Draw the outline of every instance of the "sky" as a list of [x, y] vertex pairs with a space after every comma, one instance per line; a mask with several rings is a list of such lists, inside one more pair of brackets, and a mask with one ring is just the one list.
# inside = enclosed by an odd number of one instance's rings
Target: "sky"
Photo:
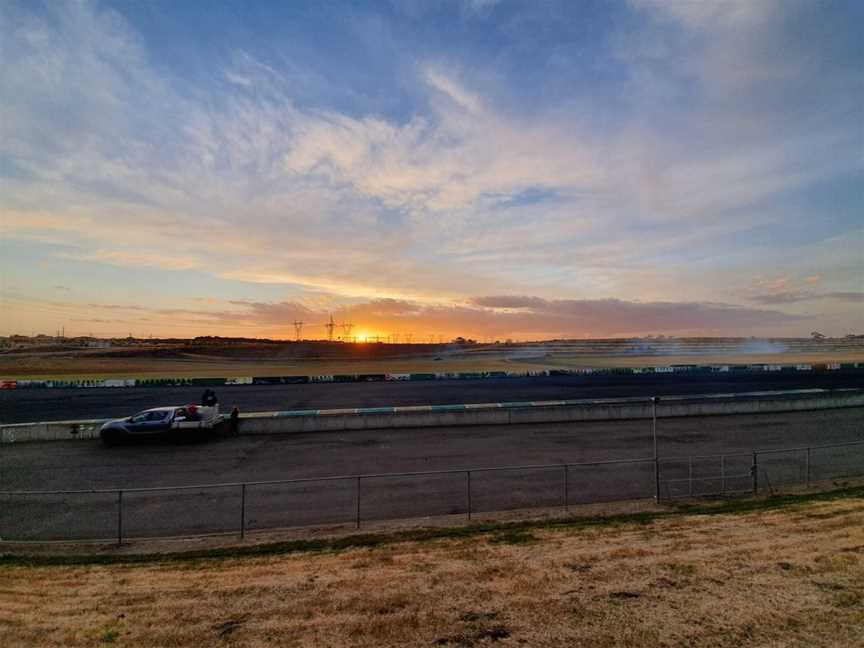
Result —
[[534, 339], [673, 335], [808, 336], [812, 330], [838, 336], [864, 330], [864, 4], [855, 0], [593, 1], [440, 0], [392, 2], [132, 2], [0, 0], [0, 334], [48, 333], [153, 336], [229, 335], [294, 338], [293, 321], [304, 321], [303, 337], [324, 338], [326, 320], [354, 324], [352, 335]]

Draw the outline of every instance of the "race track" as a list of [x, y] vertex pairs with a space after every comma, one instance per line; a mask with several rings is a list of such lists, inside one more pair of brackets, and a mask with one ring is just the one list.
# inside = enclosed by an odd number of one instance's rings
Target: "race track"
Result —
[[[561, 504], [563, 483], [569, 503], [653, 496], [654, 488], [653, 462], [571, 467], [564, 471], [563, 464], [650, 458], [651, 429], [649, 420], [632, 421], [431, 428], [212, 438], [181, 444], [150, 439], [108, 450], [95, 441], [11, 444], [0, 451], [0, 490], [98, 489], [176, 486], [353, 475], [554, 464], [556, 468], [472, 473], [470, 506], [474, 512]], [[719, 475], [726, 474], [721, 488], [749, 490], [753, 448], [787, 448], [864, 440], [864, 408], [793, 413], [661, 419], [658, 427], [664, 494], [679, 494], [690, 469], [697, 493], [720, 488]], [[124, 494], [123, 531], [130, 536], [170, 535], [224, 531], [238, 528], [241, 493], [238, 485], [211, 489], [169, 490]], [[99, 493], [74, 495], [0, 496], [0, 538], [14, 539], [111, 537], [117, 526], [117, 494]], [[246, 493], [246, 524], [249, 529], [348, 522], [357, 515], [357, 480], [346, 479], [295, 484], [250, 486]], [[363, 478], [360, 516], [365, 520], [467, 512], [465, 472], [453, 474]], [[864, 445], [826, 451], [783, 453], [759, 457], [760, 488], [800, 478], [808, 463], [813, 480], [864, 472]], [[745, 453], [735, 457], [686, 460], [687, 456]]]
[[[216, 388], [223, 410], [236, 404], [245, 412], [297, 409], [324, 409], [568, 399], [676, 395], [818, 388], [864, 387], [864, 370], [839, 370], [828, 372], [803, 372], [679, 374], [591, 375], [469, 380], [401, 381], [385, 382], [223, 386]], [[7, 423], [122, 417], [150, 407], [198, 402], [204, 387], [136, 387], [132, 388], [25, 389], [0, 391], [0, 422]]]

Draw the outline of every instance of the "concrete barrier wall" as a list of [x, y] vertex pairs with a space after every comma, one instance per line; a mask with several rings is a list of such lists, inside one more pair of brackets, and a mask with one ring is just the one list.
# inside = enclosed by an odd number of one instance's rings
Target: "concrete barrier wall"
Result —
[[36, 441], [51, 441], [77, 439], [97, 439], [99, 435], [99, 429], [106, 419], [98, 419], [94, 420], [63, 421], [0, 425], [0, 443], [6, 443]]
[[[387, 412], [362, 410], [324, 410], [297, 415], [290, 412], [279, 412], [248, 414], [241, 417], [240, 432], [246, 434], [317, 432], [365, 429], [401, 429], [405, 428], [617, 420], [648, 418], [652, 417], [652, 404], [644, 399], [609, 399], [601, 401], [562, 401], [448, 406], [454, 409], [426, 408], [387, 408]], [[864, 407], [864, 390], [809, 390], [786, 393], [663, 398], [657, 407], [658, 418], [764, 413], [851, 407]]]
[[[616, 420], [651, 418], [653, 405], [644, 398], [475, 404], [328, 410], [314, 410], [248, 413], [240, 416], [240, 432], [244, 434], [281, 434], [369, 429], [404, 429], [424, 427], [519, 424]], [[821, 390], [814, 389], [782, 392], [755, 392], [740, 394], [706, 395], [663, 398], [657, 406], [657, 415], [661, 418], [785, 412], [852, 407], [864, 407], [864, 389]], [[95, 420], [46, 422], [0, 426], [0, 443], [98, 438], [98, 431], [104, 419]]]

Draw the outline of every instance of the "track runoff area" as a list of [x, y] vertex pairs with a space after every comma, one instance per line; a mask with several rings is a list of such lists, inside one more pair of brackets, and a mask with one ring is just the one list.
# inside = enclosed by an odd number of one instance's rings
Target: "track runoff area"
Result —
[[[181, 444], [150, 438], [109, 450], [95, 441], [8, 444], [0, 454], [0, 491], [157, 488], [355, 475], [378, 475], [650, 459], [653, 443], [651, 420], [624, 421], [444, 427], [403, 430], [368, 430], [280, 435], [212, 436]], [[861, 387], [860, 375], [809, 374], [802, 383], [772, 376], [770, 382], [732, 377], [677, 381], [675, 376], [606, 376], [589, 380], [571, 376], [500, 380], [236, 387], [236, 398], [263, 398], [280, 407], [368, 406], [380, 402], [414, 404], [507, 400], [518, 394], [519, 400], [732, 392], [803, 388]], [[717, 474], [723, 469], [740, 481], [747, 474], [752, 450], [794, 448], [864, 441], [864, 407], [787, 413], [659, 419], [657, 428], [659, 457], [680, 476], [690, 457], [695, 457], [695, 469]], [[356, 506], [356, 483], [351, 479], [249, 487], [244, 522], [249, 530], [352, 521], [356, 515], [366, 520], [464, 513], [465, 473], [364, 478], [362, 512]], [[223, 532], [236, 527], [240, 493], [235, 486], [213, 489], [167, 490], [124, 494], [124, 531], [133, 537]], [[116, 517], [116, 497], [110, 493], [4, 498], [0, 502], [0, 536], [7, 540], [111, 537]], [[561, 499], [560, 471], [526, 470], [476, 472], [471, 485], [475, 512], [519, 508], [519, 493], [527, 494], [525, 503], [553, 505]], [[646, 462], [570, 469], [569, 496], [571, 503], [609, 501], [653, 494], [653, 466]], [[854, 458], [859, 475], [864, 473], [864, 445], [841, 448], [807, 458], [814, 480]], [[805, 470], [803, 453], [778, 454], [764, 470], [775, 479]], [[176, 390], [164, 394], [176, 402], [196, 399], [200, 394]], [[147, 406], [160, 404], [158, 390], [146, 389]], [[139, 397], [132, 389], [110, 391], [112, 398]], [[220, 389], [222, 406], [231, 405], [234, 390]], [[137, 409], [128, 402], [110, 406], [123, 415]], [[57, 392], [33, 390], [19, 395], [59, 396]], [[714, 466], [721, 454], [730, 456], [726, 467]], [[74, 395], [100, 398], [89, 390], [74, 390]]]

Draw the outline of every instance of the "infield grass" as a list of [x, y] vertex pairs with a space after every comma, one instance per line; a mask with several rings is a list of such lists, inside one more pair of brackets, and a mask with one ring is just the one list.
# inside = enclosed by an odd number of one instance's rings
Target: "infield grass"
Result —
[[451, 357], [436, 360], [432, 357], [376, 359], [372, 360], [256, 359], [234, 359], [216, 356], [179, 358], [115, 358], [95, 356], [16, 355], [0, 356], [0, 377], [8, 379], [38, 379], [65, 378], [96, 379], [116, 377], [141, 378], [174, 377], [219, 377], [407, 373], [471, 372], [486, 371], [524, 372], [554, 369], [640, 367], [666, 366], [676, 364], [717, 365], [752, 364], [784, 364], [842, 362], [863, 362], [864, 354], [855, 352], [791, 353], [748, 355], [616, 356], [580, 355], [551, 352], [542, 357], [513, 359], [503, 352]]

